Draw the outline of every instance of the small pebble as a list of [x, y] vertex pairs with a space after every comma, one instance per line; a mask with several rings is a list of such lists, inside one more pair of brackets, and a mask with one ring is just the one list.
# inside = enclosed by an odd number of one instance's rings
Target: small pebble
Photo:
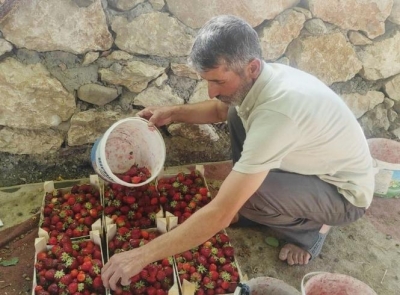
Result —
[[27, 276], [24, 272], [24, 274], [22, 274], [22, 277], [25, 278]]
[[386, 238], [387, 240], [391, 240], [392, 238], [392, 236], [388, 234], [387, 233]]
[[30, 281], [30, 278], [29, 277], [25, 277], [26, 282], [27, 281]]
[[334, 262], [339, 262], [339, 260], [340, 259], [336, 258], [335, 257]]

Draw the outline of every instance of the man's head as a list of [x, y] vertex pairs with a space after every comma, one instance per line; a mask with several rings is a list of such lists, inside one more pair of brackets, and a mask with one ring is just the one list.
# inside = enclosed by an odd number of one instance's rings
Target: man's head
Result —
[[194, 69], [199, 72], [202, 77], [208, 81], [209, 93], [209, 97], [216, 97], [227, 104], [236, 105], [240, 105], [246, 95], [251, 88], [259, 74], [262, 67], [262, 53], [257, 33], [248, 23], [238, 17], [227, 15], [221, 15], [213, 18], [209, 21], [200, 29], [193, 46], [189, 58], [189, 62]]
[[220, 65], [225, 64], [229, 70], [238, 72], [244, 68], [252, 59], [262, 59], [262, 53], [257, 33], [247, 22], [235, 16], [227, 15], [222, 15], [213, 18], [206, 23], [199, 31], [193, 46], [189, 57], [189, 61], [196, 71], [201, 72], [215, 68]]

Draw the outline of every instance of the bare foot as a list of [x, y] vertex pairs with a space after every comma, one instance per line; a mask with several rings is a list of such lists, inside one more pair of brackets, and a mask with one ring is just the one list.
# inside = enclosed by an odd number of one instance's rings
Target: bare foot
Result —
[[289, 265], [303, 265], [308, 264], [309, 260], [311, 259], [311, 255], [305, 250], [293, 244], [287, 244], [282, 247], [282, 248], [279, 254], [279, 259], [283, 261], [285, 261], [286, 260]]
[[318, 256], [322, 248], [325, 238], [331, 227], [324, 224], [321, 228], [319, 232], [319, 236], [317, 241], [315, 245], [311, 248], [309, 252], [293, 244], [287, 244], [283, 246], [279, 254], [279, 258], [283, 261], [286, 260], [289, 265], [303, 265], [308, 264], [311, 258], [311, 253], [316, 256]]

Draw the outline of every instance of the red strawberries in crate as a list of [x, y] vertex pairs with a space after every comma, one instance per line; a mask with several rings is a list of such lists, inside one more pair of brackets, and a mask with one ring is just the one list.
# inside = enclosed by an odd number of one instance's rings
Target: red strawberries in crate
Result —
[[100, 218], [104, 207], [101, 204], [99, 189], [89, 184], [74, 185], [71, 189], [61, 189], [57, 190], [53, 189], [45, 194], [41, 220], [40, 225], [41, 229], [48, 233], [49, 237], [48, 243], [51, 245], [57, 244], [57, 238], [60, 233], [65, 233], [67, 236], [75, 238], [88, 235], [92, 225]]
[[34, 287], [34, 292], [36, 295], [47, 294], [105, 294], [105, 290], [101, 278], [101, 269], [103, 265], [102, 255], [100, 246], [91, 240], [72, 241], [65, 233], [60, 239], [59, 244], [45, 250], [37, 252], [35, 265], [36, 283]]
[[195, 212], [207, 204], [211, 201], [211, 195], [203, 177], [199, 171], [195, 170], [187, 174], [183, 173], [179, 173], [175, 176], [165, 177], [159, 179], [157, 183], [157, 189], [160, 194], [160, 203], [163, 204], [164, 211], [167, 211], [178, 217], [178, 223], [182, 223]]
[[216, 235], [198, 247], [175, 256], [179, 278], [181, 283], [185, 280], [195, 285], [195, 295], [210, 294], [225, 294], [234, 292], [239, 281], [239, 270], [235, 262], [234, 255], [234, 250], [229, 242], [229, 238], [223, 231]]
[[126, 187], [119, 184], [111, 183], [113, 184], [106, 184], [104, 194], [104, 212], [105, 216], [112, 218], [115, 224], [119, 227], [124, 227], [131, 228], [135, 227], [142, 228], [146, 228], [155, 227], [155, 221], [157, 213], [160, 211], [160, 204], [159, 195], [153, 182], [139, 187]]
[[[178, 294], [178, 288], [174, 281], [173, 257], [148, 264], [141, 272], [131, 278], [131, 282], [129, 286], [118, 285], [119, 289], [118, 291], [111, 291], [111, 294], [153, 294], [157, 295], [168, 294], [171, 289], [175, 289], [173, 294]], [[130, 230], [124, 226], [117, 229], [117, 230], [113, 238], [108, 242], [108, 246], [110, 257], [115, 254], [124, 251], [128, 251], [146, 244], [150, 241], [158, 237], [161, 233], [154, 229], [147, 230], [136, 228]]]

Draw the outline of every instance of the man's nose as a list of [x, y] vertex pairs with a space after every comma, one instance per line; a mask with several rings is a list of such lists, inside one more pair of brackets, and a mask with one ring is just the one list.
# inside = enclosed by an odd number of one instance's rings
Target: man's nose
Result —
[[210, 82], [208, 82], [208, 92], [209, 98], [215, 98], [219, 95], [220, 95], [219, 91], [217, 86]]

